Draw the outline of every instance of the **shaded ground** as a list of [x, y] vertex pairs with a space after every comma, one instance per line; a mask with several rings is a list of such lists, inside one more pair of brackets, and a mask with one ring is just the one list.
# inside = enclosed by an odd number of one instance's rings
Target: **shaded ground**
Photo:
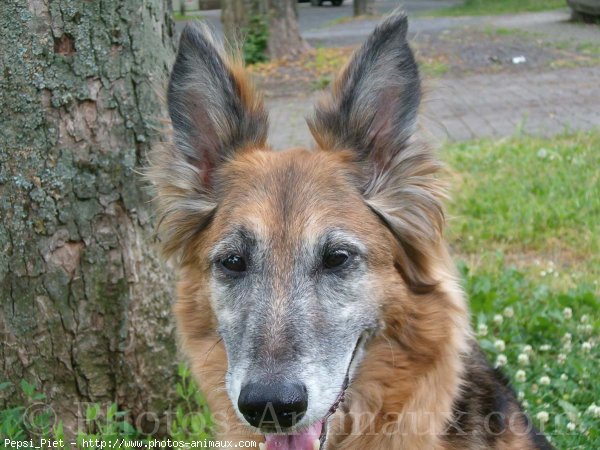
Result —
[[[547, 136], [570, 130], [586, 130], [600, 126], [600, 110], [597, 105], [600, 94], [600, 26], [569, 23], [569, 13], [567, 9], [558, 11], [489, 17], [413, 17], [410, 21], [410, 37], [424, 75], [426, 96], [422, 126], [434, 139], [465, 140], [474, 138], [510, 136], [518, 132]], [[306, 31], [304, 35], [315, 48], [314, 53], [299, 61], [281, 61], [253, 68], [259, 83], [265, 91], [271, 110], [271, 142], [277, 148], [299, 145], [310, 146], [312, 141], [303, 119], [310, 114], [315, 100], [358, 45], [378, 23], [377, 18], [330, 24], [327, 28]]]
[[554, 68], [595, 65], [600, 62], [600, 54], [590, 54], [576, 44], [572, 44], [567, 40], [561, 41], [559, 45], [545, 40], [536, 34], [503, 28], [496, 29], [491, 27], [482, 28], [473, 26], [466, 27], [440, 33], [423, 34], [415, 39], [413, 46], [427, 75], [461, 75], [506, 72], [521, 73], [546, 70]]
[[[466, 27], [491, 28], [501, 28], [524, 31], [530, 33], [543, 35], [545, 40], [552, 42], [562, 42], [566, 40], [591, 41], [598, 40], [598, 25], [575, 23], [570, 22], [571, 13], [567, 8], [553, 11], [487, 16], [437, 17], [427, 17], [428, 11], [436, 11], [431, 9], [419, 9], [415, 2], [407, 2], [406, 10], [411, 18], [410, 27], [410, 35], [413, 40], [423, 34], [437, 34]], [[344, 46], [360, 44], [379, 22], [379, 16], [369, 19], [355, 20], [339, 23], [332, 22], [310, 26], [304, 21], [305, 26], [301, 28], [303, 36], [314, 46]], [[383, 15], [392, 8], [379, 8]], [[442, 3], [434, 1], [424, 2], [429, 5]], [[300, 14], [301, 23], [305, 12], [301, 9]], [[451, 6], [450, 2], [445, 2], [443, 6]]]
[[[353, 2], [349, 0], [345, 0], [341, 7], [333, 7], [330, 3], [326, 3], [321, 7], [311, 7], [309, 3], [299, 3], [298, 8], [300, 29], [304, 32], [318, 29], [327, 28], [340, 19], [351, 18], [353, 14]], [[421, 14], [426, 14], [431, 11], [442, 9], [460, 4], [462, 0], [407, 0], [403, 1], [397, 0], [376, 0], [375, 5], [377, 14], [386, 14], [401, 6], [407, 13], [412, 15]]]
[[[586, 130], [600, 126], [600, 110], [597, 105], [600, 94], [600, 72], [596, 66], [590, 68], [560, 69], [536, 74], [520, 73], [477, 74], [465, 77], [444, 77], [426, 82], [426, 93], [421, 121], [423, 132], [434, 140], [449, 139], [459, 141], [483, 137], [503, 137], [521, 133], [548, 136], [567, 131]], [[312, 140], [303, 118], [310, 114], [319, 93], [314, 93], [308, 96], [281, 96], [268, 99], [268, 105], [271, 111], [271, 128], [270, 141], [275, 148], [284, 148], [292, 146], [312, 146]]]
[[[426, 78], [434, 78], [442, 76], [463, 76], [479, 74], [510, 73], [519, 74], [544, 71], [552, 69], [597, 66], [600, 62], [600, 43], [564, 40], [556, 42], [547, 41], [536, 34], [503, 28], [496, 29], [489, 26], [482, 28], [470, 25], [438, 32], [424, 32], [414, 36], [412, 40], [412, 45]], [[315, 52], [299, 60], [291, 61], [279, 61], [254, 67], [252, 71], [257, 75], [258, 82], [270, 97], [290, 95], [303, 95], [326, 87], [334, 76], [344, 64], [357, 46], [319, 47]]]
[[[353, 2], [350, 0], [345, 0], [342, 6], [338, 7], [333, 7], [329, 2], [320, 7], [312, 7], [309, 2], [298, 3], [298, 19], [301, 32], [304, 34], [313, 30], [328, 29], [338, 21], [352, 18], [353, 14]], [[401, 6], [407, 13], [412, 15], [419, 14], [426, 14], [429, 12], [446, 8], [460, 4], [462, 0], [376, 0], [375, 4], [376, 6], [377, 14], [386, 14]], [[221, 10], [201, 11], [198, 15], [199, 19], [206, 20], [217, 32], [222, 33], [222, 25], [220, 19]], [[176, 27], [179, 31], [184, 26], [185, 22], [176, 22]]]
[[[475, 17], [411, 17], [409, 35], [411, 42], [426, 76], [439, 76], [443, 75], [460, 76], [472, 74], [508, 72], [520, 73], [578, 66], [592, 66], [600, 63], [600, 27], [596, 25], [576, 24], [569, 22], [570, 13], [566, 10], [505, 16]], [[328, 26], [303, 32], [304, 36], [316, 50], [316, 54], [299, 61], [281, 61], [258, 68], [259, 81], [271, 96], [305, 93], [326, 86], [327, 82], [342, 65], [355, 48], [359, 46], [379, 22], [379, 17], [332, 24]], [[525, 57], [523, 62], [515, 64], [513, 58]]]
[[[426, 94], [422, 124], [434, 138], [456, 140], [476, 138], [509, 136], [518, 131], [533, 134], [550, 135], [568, 130], [585, 130], [600, 126], [600, 113], [596, 103], [600, 95], [600, 26], [571, 23], [569, 9], [544, 12], [493, 16], [463, 17], [427, 17], [428, 11], [460, 2], [451, 0], [405, 1], [410, 21], [409, 36], [422, 69]], [[326, 88], [356, 47], [360, 45], [379, 22], [381, 17], [351, 19], [351, 1], [339, 8], [328, 6], [317, 8], [305, 3], [299, 5], [299, 22], [303, 36], [315, 48], [312, 53], [297, 61], [278, 61], [252, 67], [258, 83], [265, 93], [271, 112], [271, 142], [277, 149], [298, 145], [311, 146], [311, 139], [303, 118], [310, 114], [321, 89]], [[220, 11], [203, 12], [203, 18], [211, 22], [216, 29], [220, 29]], [[393, 9], [399, 1], [377, 1], [379, 12], [386, 13]]]

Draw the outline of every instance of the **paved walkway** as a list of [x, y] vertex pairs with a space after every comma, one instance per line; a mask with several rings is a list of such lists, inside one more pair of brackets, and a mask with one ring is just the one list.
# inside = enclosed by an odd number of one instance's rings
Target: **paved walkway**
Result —
[[[298, 19], [300, 29], [303, 35], [308, 32], [307, 38], [310, 39], [310, 32], [318, 32], [338, 27], [344, 28], [344, 24], [335, 24], [341, 19], [353, 17], [353, 1], [345, 0], [341, 7], [333, 7], [328, 1], [320, 7], [314, 7], [308, 2], [298, 4]], [[432, 10], [436, 10], [460, 4], [462, 0], [376, 0], [375, 5], [377, 14], [386, 14], [401, 6], [409, 15], [426, 13]], [[221, 10], [208, 10], [197, 13], [199, 18], [208, 22], [211, 27], [219, 33], [222, 33]], [[185, 24], [182, 20], [175, 23], [178, 32], [182, 29]], [[371, 29], [375, 26], [378, 20], [372, 22]]]
[[[425, 85], [426, 93], [421, 121], [422, 128], [436, 140], [467, 140], [472, 138], [509, 136], [519, 132], [548, 136], [568, 130], [586, 130], [600, 127], [600, 67], [572, 68], [554, 70], [531, 67], [527, 70], [509, 71], [493, 74], [466, 75], [428, 80]], [[403, 3], [410, 16], [409, 37], [414, 42], [424, 41], [427, 36], [436, 36], [465, 27], [475, 27], [483, 30], [501, 28], [526, 31], [534, 38], [541, 37], [544, 42], [564, 42], [589, 43], [600, 42], [600, 26], [569, 23], [569, 9], [537, 13], [480, 17], [432, 17], [414, 16], [427, 10], [456, 4], [458, 0], [407, 0]], [[350, 21], [341, 23], [335, 19], [351, 15], [351, 2], [347, 0], [342, 8], [329, 7], [315, 8], [306, 3], [299, 4], [299, 21], [303, 36], [314, 46], [350, 46], [360, 44], [379, 22], [379, 19]], [[309, 93], [303, 96], [268, 98], [267, 102], [271, 112], [271, 128], [270, 141], [275, 148], [287, 148], [293, 146], [312, 146], [312, 140], [305, 122], [319, 94]], [[220, 31], [220, 11], [204, 11], [201, 16]], [[398, 4], [397, 0], [377, 0], [379, 12], [388, 12]]]
[[[429, 17], [415, 16], [411, 13], [426, 13], [432, 6], [430, 1], [422, 5], [429, 7], [423, 10], [418, 10], [410, 1], [406, 9], [409, 14], [409, 36], [410, 40], [419, 39], [420, 34], [437, 34], [464, 27], [477, 27], [482, 29], [493, 28], [511, 29], [524, 31], [534, 36], [541, 36], [545, 42], [563, 42], [571, 40], [589, 43], [597, 42], [600, 38], [600, 28], [594, 24], [570, 23], [570, 10], [566, 8], [553, 11], [489, 16]], [[340, 23], [330, 22], [317, 27], [309, 27], [307, 20], [302, 31], [303, 36], [312, 46], [348, 46], [360, 44], [380, 22], [380, 18], [373, 18]], [[450, 6], [449, 2], [443, 6]]]
[[[467, 140], [472, 138], [509, 136], [519, 132], [548, 136], [570, 130], [587, 130], [600, 126], [600, 67], [555, 70], [539, 73], [516, 73], [485, 74], [433, 80], [426, 85], [426, 94], [421, 121], [422, 126], [435, 140]], [[288, 97], [272, 98], [267, 101], [271, 116], [271, 128], [270, 141], [274, 147], [280, 149], [295, 146], [312, 146], [312, 140], [304, 120], [311, 112], [318, 93], [305, 97]]]
[[440, 79], [438, 86], [433, 88], [425, 106], [425, 126], [432, 131], [435, 136], [452, 140], [463, 140], [481, 137], [498, 137], [509, 136], [518, 131], [529, 134], [548, 136], [571, 130], [586, 130], [600, 126], [600, 68], [587, 68], [565, 69], [538, 73], [533, 72], [514, 74], [475, 75], [456, 79]]
[[[495, 74], [479, 74], [431, 79], [425, 82], [425, 99], [421, 116], [421, 127], [432, 139], [458, 141], [476, 138], [510, 136], [518, 132], [536, 135], [549, 136], [566, 131], [587, 130], [600, 127], [600, 66], [567, 68], [555, 70], [532, 67], [522, 71], [507, 71]], [[443, 17], [437, 18], [417, 17], [410, 20], [411, 40], [419, 41], [424, 35], [434, 35], [466, 26], [482, 28], [512, 28], [526, 31], [546, 42], [560, 42], [571, 41], [581, 43], [600, 42], [600, 26], [568, 23], [569, 11], [565, 10], [514, 15], [479, 17]], [[305, 97], [272, 98], [267, 101], [271, 111], [271, 143], [277, 148], [312, 145], [312, 140], [303, 118], [312, 113], [313, 105], [319, 94], [312, 93]], [[303, 34], [313, 45], [346, 46], [360, 43], [377, 24], [378, 20], [363, 20], [304, 30]]]

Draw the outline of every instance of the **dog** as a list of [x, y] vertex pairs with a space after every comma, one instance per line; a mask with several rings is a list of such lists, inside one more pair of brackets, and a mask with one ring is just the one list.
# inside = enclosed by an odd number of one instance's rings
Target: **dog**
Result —
[[443, 237], [445, 188], [438, 174], [441, 166], [432, 149], [417, 137], [417, 118], [422, 93], [419, 70], [407, 41], [407, 17], [397, 11], [378, 26], [342, 71], [307, 122], [317, 147], [273, 151], [267, 143], [268, 116], [238, 57], [229, 56], [201, 25], [189, 25], [183, 30], [168, 87], [168, 105], [173, 137], [154, 154], [150, 176], [157, 189], [158, 228], [164, 252], [178, 267], [177, 299], [174, 309], [182, 348], [212, 411], [219, 439], [252, 441], [265, 450], [403, 449], [520, 450], [553, 448], [523, 412], [506, 379], [487, 362], [471, 332], [467, 302]]

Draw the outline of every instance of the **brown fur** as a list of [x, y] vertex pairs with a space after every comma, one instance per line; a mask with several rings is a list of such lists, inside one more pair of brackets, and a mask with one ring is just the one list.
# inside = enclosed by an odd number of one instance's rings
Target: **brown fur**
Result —
[[[430, 149], [412, 138], [386, 142], [391, 124], [384, 118], [371, 117], [367, 122], [376, 124], [366, 145], [373, 145], [369, 158], [359, 156], [347, 144], [341, 128], [326, 131], [328, 121], [343, 102], [347, 83], [358, 78], [365, 86], [384, 79], [385, 73], [363, 80], [360, 68], [346, 68], [335, 84], [331, 99], [322, 101], [311, 127], [320, 150], [292, 149], [277, 154], [268, 149], [260, 131], [216, 166], [194, 165], [171, 143], [156, 150], [150, 177], [157, 187], [161, 235], [166, 256], [176, 258], [180, 272], [174, 309], [182, 346], [218, 425], [218, 438], [262, 442], [263, 436], [252, 434], [236, 415], [223, 383], [228, 366], [225, 348], [217, 332], [217, 321], [211, 305], [209, 252], [235, 220], [253, 230], [261, 238], [270, 240], [278, 258], [274, 263], [279, 274], [287, 272], [286, 249], [294, 247], [296, 239], [314, 240], [326, 228], [340, 225], [363, 238], [369, 250], [368, 267], [375, 280], [373, 288], [383, 293], [381, 331], [368, 345], [365, 356], [347, 392], [346, 400], [330, 421], [327, 450], [397, 449], [448, 450], [468, 449], [523, 450], [537, 448], [522, 419], [488, 445], [482, 438], [457, 436], [448, 431], [460, 399], [468, 402], [470, 376], [480, 376], [483, 385], [506, 390], [502, 394], [509, 418], [522, 414], [508, 387], [501, 386], [484, 365], [480, 367], [470, 329], [467, 305], [442, 236], [444, 221], [441, 199], [446, 195], [437, 175], [440, 166]], [[262, 103], [237, 60], [222, 56], [239, 99], [251, 117], [263, 115]], [[361, 115], [376, 114], [370, 99], [358, 112], [348, 111], [353, 120], [361, 120]], [[272, 355], [286, 351], [274, 339], [267, 341]], [[388, 104], [381, 110], [387, 115], [396, 106]], [[368, 57], [359, 52], [357, 59]]]
[[[460, 356], [465, 350], [468, 331], [467, 311], [460, 291], [452, 275], [444, 245], [438, 247], [439, 274], [447, 274], [436, 292], [427, 296], [411, 294], [388, 261], [394, 256], [387, 250], [397, 248], [394, 237], [369, 211], [352, 185], [357, 173], [344, 153], [316, 153], [298, 149], [279, 154], [261, 151], [247, 152], [228, 164], [219, 176], [235, 195], [222, 197], [221, 206], [208, 230], [195, 238], [191, 246], [195, 257], [186, 261], [182, 269], [175, 312], [184, 350], [191, 359], [193, 369], [207, 398], [212, 411], [228, 415], [228, 426], [235, 424], [236, 436], [244, 429], [231, 410], [232, 406], [223, 389], [223, 380], [227, 365], [224, 349], [215, 331], [215, 319], [211, 310], [207, 292], [201, 288], [208, 278], [206, 249], [216, 242], [232, 216], [248, 218], [255, 228], [267, 230], [277, 229], [280, 223], [272, 192], [262, 190], [266, 182], [260, 178], [271, 176], [278, 168], [294, 164], [306, 178], [308, 190], [297, 194], [303, 201], [292, 206], [287, 225], [298, 229], [290, 234], [300, 234], [307, 219], [320, 228], [326, 227], [330, 216], [338, 225], [341, 211], [345, 227], [371, 237], [370, 248], [378, 250], [372, 259], [381, 273], [379, 285], [387, 294], [385, 318], [385, 333], [371, 344], [359, 374], [348, 393], [348, 409], [354, 413], [372, 412], [378, 419], [376, 423], [366, 425], [381, 431], [399, 413], [408, 411], [415, 414], [395, 425], [399, 432], [393, 436], [347, 436], [347, 423], [342, 428], [343, 412], [339, 414], [331, 430], [340, 429], [340, 438], [331, 432], [331, 448], [435, 448], [451, 414], [452, 404], [460, 385]], [[336, 191], [345, 199], [342, 212], [336, 197], [329, 206], [323, 203], [322, 188], [330, 183], [331, 173], [336, 171], [344, 172], [349, 182], [347, 186], [338, 186]], [[320, 207], [318, 211], [304, 207], [318, 196]], [[415, 433], [414, 430], [432, 430], [428, 433]], [[280, 189], [289, 190], [293, 186], [283, 185]], [[229, 430], [225, 437], [231, 438], [233, 433]], [[420, 411], [429, 411], [421, 418]]]

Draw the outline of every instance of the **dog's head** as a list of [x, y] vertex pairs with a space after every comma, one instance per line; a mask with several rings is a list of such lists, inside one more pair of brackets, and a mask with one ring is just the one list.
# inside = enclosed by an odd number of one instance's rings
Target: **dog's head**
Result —
[[[319, 148], [272, 151], [266, 143], [268, 123], [260, 98], [254, 93], [241, 68], [216, 47], [207, 33], [195, 25], [184, 29], [169, 86], [168, 99], [174, 134], [174, 146], [162, 151], [152, 173], [158, 187], [163, 241], [167, 255], [176, 255], [192, 288], [191, 302], [205, 303], [203, 330], [185, 326], [188, 341], [216, 332], [222, 338], [227, 356], [226, 391], [239, 418], [283, 448], [312, 449], [316, 439], [323, 438], [325, 420], [335, 409], [353, 376], [371, 338], [385, 326], [384, 316], [390, 297], [424, 294], [436, 289], [435, 248], [439, 246], [443, 219], [439, 186], [434, 175], [439, 165], [428, 149], [413, 138], [421, 93], [418, 69], [406, 40], [407, 18], [396, 13], [378, 27], [335, 81], [331, 94], [320, 102], [308, 124]], [[181, 313], [180, 324], [192, 319]]]

